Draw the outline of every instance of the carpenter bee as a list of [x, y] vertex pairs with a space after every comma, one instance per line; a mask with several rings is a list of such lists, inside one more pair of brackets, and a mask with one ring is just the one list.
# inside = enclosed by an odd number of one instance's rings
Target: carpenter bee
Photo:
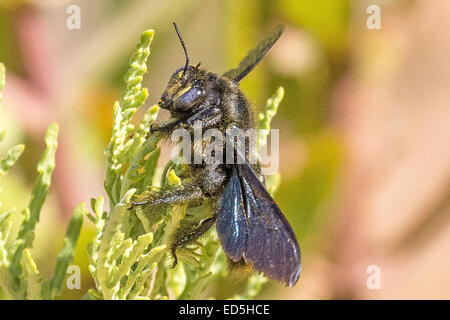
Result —
[[[205, 163], [190, 164], [188, 177], [180, 187], [163, 187], [143, 200], [132, 203], [132, 207], [140, 205], [150, 206], [187, 204], [189, 208], [197, 206], [205, 199], [209, 198], [213, 208], [211, 216], [188, 226], [180, 227], [180, 231], [174, 238], [171, 249], [175, 266], [177, 262], [176, 249], [193, 242], [205, 233], [215, 224], [221, 244], [231, 263], [236, 265], [247, 266], [289, 286], [293, 286], [298, 280], [300, 272], [300, 249], [293, 231], [278, 206], [269, 194], [260, 178], [260, 171], [257, 165], [251, 165], [248, 161], [248, 149], [244, 154], [240, 153], [241, 162], [229, 164], [225, 163]], [[191, 131], [195, 122], [200, 121], [203, 131], [213, 128], [218, 130], [226, 136], [227, 130], [237, 128], [244, 130], [254, 128], [254, 119], [249, 103], [239, 86], [240, 81], [257, 65], [282, 34], [284, 26], [279, 26], [255, 47], [240, 63], [238, 67], [221, 75], [190, 65], [186, 47], [176, 23], [173, 24], [185, 54], [185, 65], [174, 72], [159, 102], [160, 108], [170, 111], [171, 119], [161, 124], [151, 125], [150, 134], [156, 132], [167, 136], [180, 127]], [[203, 151], [193, 150], [194, 153]], [[238, 157], [237, 153], [232, 157]]]

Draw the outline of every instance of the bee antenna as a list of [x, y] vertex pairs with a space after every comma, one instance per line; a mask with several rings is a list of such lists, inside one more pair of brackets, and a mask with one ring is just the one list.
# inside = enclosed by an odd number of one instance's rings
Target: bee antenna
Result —
[[178, 27], [176, 23], [174, 21], [173, 24], [179, 39], [185, 54], [186, 62], [184, 70], [183, 71], [183, 77], [189, 65], [189, 59], [186, 47], [180, 32]]

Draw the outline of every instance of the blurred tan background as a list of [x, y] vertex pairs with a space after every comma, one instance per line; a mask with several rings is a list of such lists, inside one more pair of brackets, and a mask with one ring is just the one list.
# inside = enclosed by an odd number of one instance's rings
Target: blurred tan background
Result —
[[[7, 129], [7, 138], [0, 146], [0, 154], [13, 144], [24, 142], [27, 149], [13, 172], [0, 182], [3, 207], [25, 207], [36, 174], [35, 168], [43, 147], [43, 133], [50, 122], [58, 121], [61, 131], [50, 200], [44, 208], [33, 253], [43, 273], [51, 271], [70, 214], [78, 202], [103, 194], [104, 149], [111, 131], [111, 110], [123, 87], [122, 77], [127, 69], [128, 59], [142, 31], [148, 28], [157, 30], [144, 83], [151, 93], [146, 107], [157, 102], [172, 72], [184, 63], [183, 53], [172, 26], [174, 20], [180, 25], [193, 65], [200, 61], [203, 67], [220, 74], [232, 67], [275, 25], [281, 23], [286, 26], [285, 33], [264, 61], [241, 84], [256, 110], [260, 110], [279, 85], [285, 86], [286, 94], [272, 128], [280, 128], [280, 168], [282, 184], [275, 197], [294, 228], [302, 248], [303, 262], [299, 284], [291, 290], [274, 283], [267, 284], [258, 298], [267, 299], [417, 299], [450, 299], [450, 2], [439, 0], [404, 1], [264, 0], [106, 1], [0, 0], [0, 61], [6, 64], [7, 76], [0, 127]], [[82, 290], [65, 290], [63, 298], [79, 298], [92, 285], [87, 268], [86, 245], [93, 233], [92, 224], [85, 220], [75, 262], [82, 268]], [[75, 3], [81, 9], [81, 29], [69, 30], [66, 26], [67, 8]], [[369, 29], [366, 24], [371, 15], [366, 10], [371, 5], [380, 6], [381, 29]], [[222, 281], [216, 284], [215, 297], [224, 298], [236, 289], [234, 284]], [[380, 276], [379, 288], [371, 287], [374, 274], [366, 270], [374, 265]]]

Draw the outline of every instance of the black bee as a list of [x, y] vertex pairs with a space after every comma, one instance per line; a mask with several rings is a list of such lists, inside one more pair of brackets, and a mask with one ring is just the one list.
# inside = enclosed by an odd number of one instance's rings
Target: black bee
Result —
[[[193, 242], [206, 232], [216, 223], [217, 232], [224, 250], [233, 264], [249, 266], [271, 278], [290, 286], [294, 285], [298, 280], [300, 272], [300, 250], [295, 236], [289, 224], [259, 178], [259, 168], [249, 164], [247, 152], [240, 163], [228, 164], [224, 162], [215, 164], [202, 163], [189, 165], [189, 173], [182, 186], [169, 188], [163, 187], [142, 201], [132, 203], [132, 206], [145, 205], [153, 206], [186, 204], [190, 207], [198, 206], [204, 199], [210, 198], [213, 205], [213, 215], [193, 225], [181, 227], [172, 244], [172, 253], [176, 263], [176, 249]], [[195, 66], [190, 66], [186, 47], [176, 24], [175, 29], [182, 45], [186, 59], [185, 65], [173, 74], [159, 102], [160, 107], [170, 111], [171, 119], [163, 124], [151, 126], [150, 132], [168, 136], [176, 129], [183, 128], [192, 130], [195, 121], [201, 121], [203, 131], [213, 128], [218, 129], [225, 136], [228, 129], [238, 128], [244, 130], [254, 128], [255, 124], [250, 106], [239, 86], [240, 81], [257, 65], [282, 34], [284, 26], [279, 26], [255, 47], [242, 61], [238, 67], [227, 72], [221, 76]]]

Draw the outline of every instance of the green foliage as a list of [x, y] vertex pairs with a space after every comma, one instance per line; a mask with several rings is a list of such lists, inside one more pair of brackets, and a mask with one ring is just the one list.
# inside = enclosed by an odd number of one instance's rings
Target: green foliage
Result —
[[[170, 242], [181, 221], [210, 215], [208, 203], [199, 208], [189, 208], [185, 206], [149, 208], [137, 207], [130, 210], [130, 202], [133, 197], [140, 198], [162, 186], [169, 187], [178, 186], [183, 183], [182, 166], [169, 161], [163, 169], [156, 166], [161, 152], [157, 145], [161, 138], [158, 133], [148, 136], [151, 123], [156, 119], [159, 109], [156, 104], [148, 109], [140, 122], [133, 117], [147, 99], [148, 91], [140, 85], [147, 70], [146, 63], [150, 53], [150, 45], [154, 36], [154, 30], [148, 30], [143, 33], [129, 62], [129, 70], [125, 76], [126, 88], [113, 108], [113, 127], [110, 141], [105, 151], [106, 161], [105, 190], [108, 196], [107, 204], [102, 196], [91, 200], [91, 214], [85, 207], [84, 203], [79, 204], [75, 209], [69, 224], [62, 249], [57, 259], [53, 275], [48, 281], [42, 277], [31, 255], [36, 225], [39, 221], [43, 205], [49, 192], [51, 177], [55, 164], [55, 153], [57, 146], [58, 125], [54, 123], [49, 126], [45, 138], [46, 148], [37, 168], [38, 175], [29, 204], [23, 211], [23, 219], [16, 239], [8, 239], [12, 223], [10, 218], [16, 212], [12, 210], [0, 214], [0, 285], [12, 299], [54, 299], [61, 290], [68, 266], [74, 257], [75, 250], [84, 215], [95, 224], [95, 235], [88, 246], [89, 270], [95, 282], [95, 287], [84, 296], [89, 299], [192, 299], [205, 298], [204, 293], [207, 286], [214, 283], [215, 278], [226, 274], [226, 258], [214, 228], [193, 245], [178, 250], [179, 263], [175, 268], [171, 268]], [[283, 88], [279, 88], [273, 97], [268, 100], [265, 110], [259, 116], [259, 128], [263, 129], [258, 139], [259, 146], [265, 145], [270, 128], [270, 123], [276, 112], [284, 94]], [[256, 295], [267, 280], [263, 275], [251, 275], [243, 293], [234, 296], [235, 299], [250, 299]], [[0, 178], [12, 167], [23, 151], [23, 144], [11, 148], [0, 162]], [[277, 174], [267, 178], [269, 192], [273, 192], [281, 180]], [[4, 83], [4, 66], [0, 65], [0, 89]]]
[[265, 146], [267, 143], [267, 138], [270, 132], [270, 124], [273, 118], [276, 114], [278, 110], [279, 105], [282, 100], [284, 96], [284, 87], [279, 87], [276, 92], [272, 97], [268, 99], [263, 113], [258, 113], [258, 147]]
[[[150, 44], [153, 40], [154, 34], [154, 30], [147, 30], [142, 35], [135, 54], [130, 58], [130, 68], [125, 76], [125, 81], [127, 86], [122, 95], [120, 100], [115, 103], [113, 111], [113, 130], [110, 142], [105, 152], [107, 158], [105, 188], [110, 199], [111, 208], [121, 200], [124, 193], [124, 188], [121, 188], [122, 185], [127, 186], [130, 180], [136, 177], [135, 169], [139, 161], [144, 160], [138, 157], [144, 155], [136, 150], [143, 145], [145, 141], [145, 137], [148, 132], [150, 123], [156, 118], [158, 110], [157, 106], [150, 108], [141, 123], [137, 129], [129, 122], [139, 107], [144, 103], [148, 96], [148, 92], [146, 88], [141, 88], [141, 84], [144, 74], [147, 70], [146, 62], [150, 52]], [[156, 138], [152, 146], [147, 142], [145, 147], [149, 154], [157, 141]], [[128, 164], [134, 163], [133, 167], [128, 169], [124, 176], [123, 173], [125, 163]], [[133, 133], [132, 138], [128, 139], [127, 138]], [[147, 175], [151, 175], [150, 171]]]
[[158, 239], [154, 239], [154, 230], [150, 229], [150, 225], [144, 216], [135, 214], [128, 209], [131, 197], [137, 192], [143, 192], [153, 179], [159, 154], [159, 150], [156, 145], [160, 136], [154, 135], [146, 139], [150, 125], [156, 117], [158, 112], [158, 105], [149, 108], [140, 124], [135, 128], [131, 121], [138, 108], [144, 103], [148, 95], [147, 89], [141, 87], [143, 75], [147, 70], [146, 62], [150, 52], [150, 45], [154, 36], [154, 30], [147, 30], [142, 35], [140, 41], [137, 45], [136, 52], [130, 59], [130, 68], [125, 77], [126, 87], [119, 101], [115, 102], [113, 114], [113, 130], [111, 139], [105, 153], [107, 159], [106, 170], [105, 189], [109, 197], [110, 212], [104, 211], [102, 198], [94, 199], [91, 203], [95, 216], [93, 220], [96, 226], [96, 233], [94, 241], [89, 246], [90, 263], [89, 269], [96, 283], [96, 289], [89, 292], [91, 298], [114, 299], [146, 298], [144, 291], [148, 289], [151, 280], [151, 276], [167, 250], [167, 243], [160, 243], [154, 245]]
[[50, 299], [56, 296], [60, 292], [69, 264], [73, 261], [75, 252], [76, 244], [79, 237], [84, 215], [87, 212], [84, 203], [80, 203], [75, 208], [68, 226], [64, 240], [63, 247], [58, 255], [53, 277], [43, 285], [43, 297], [46, 299]]
[[[36, 224], [39, 222], [42, 207], [49, 192], [51, 177], [55, 164], [55, 154], [57, 146], [58, 125], [54, 123], [49, 126], [45, 138], [46, 148], [37, 166], [38, 177], [34, 186], [29, 204], [22, 212], [23, 218], [17, 237], [13, 239], [8, 239], [12, 224], [12, 215], [17, 214], [15, 209], [4, 212], [0, 209], [0, 285], [11, 298], [18, 299], [53, 299], [61, 290], [68, 266], [73, 258], [85, 211], [84, 204], [77, 205], [68, 227], [62, 250], [58, 256], [52, 279], [46, 280], [41, 276], [31, 254], [31, 249], [33, 245]], [[0, 161], [0, 177], [6, 174], [19, 158], [24, 149], [24, 145], [18, 145], [11, 148]], [[0, 91], [3, 87], [5, 82], [5, 70], [3, 64], [0, 64]]]
[[[91, 205], [95, 216], [90, 218], [96, 225], [96, 237], [89, 247], [91, 262], [89, 268], [96, 283], [96, 289], [88, 291], [91, 299], [197, 299], [201, 297], [207, 285], [213, 283], [214, 277], [225, 274], [226, 260], [215, 231], [211, 231], [194, 245], [178, 250], [179, 262], [175, 268], [170, 268], [169, 245], [171, 238], [179, 227], [182, 220], [209, 214], [205, 208], [187, 208], [183, 206], [168, 208], [160, 207], [154, 210], [140, 207], [129, 210], [130, 199], [134, 196], [140, 197], [163, 185], [170, 187], [181, 185], [182, 179], [176, 174], [182, 171], [182, 165], [176, 165], [170, 160], [163, 170], [155, 167], [161, 151], [157, 146], [160, 136], [154, 133], [145, 139], [151, 124], [156, 118], [158, 107], [154, 106], [149, 109], [141, 122], [136, 128], [131, 123], [133, 116], [148, 95], [147, 89], [141, 87], [142, 76], [147, 70], [145, 63], [150, 51], [149, 47], [154, 35], [154, 30], [144, 32], [137, 46], [137, 51], [130, 60], [130, 68], [125, 77], [127, 87], [123, 93], [121, 101], [115, 103], [113, 117], [113, 132], [110, 143], [105, 152], [107, 160], [105, 188], [109, 196], [110, 212], [105, 212], [102, 198], [93, 199]], [[265, 110], [260, 116], [260, 127], [265, 129], [259, 140], [261, 145], [265, 144], [271, 120], [274, 115], [283, 96], [284, 91], [281, 87], [268, 102]], [[235, 297], [244, 299], [255, 296], [266, 279], [260, 275], [250, 276], [248, 285], [244, 293]], [[268, 179], [276, 184], [280, 179]], [[157, 179], [158, 172], [162, 172], [161, 179]], [[274, 190], [276, 185], [271, 185], [269, 190]]]

